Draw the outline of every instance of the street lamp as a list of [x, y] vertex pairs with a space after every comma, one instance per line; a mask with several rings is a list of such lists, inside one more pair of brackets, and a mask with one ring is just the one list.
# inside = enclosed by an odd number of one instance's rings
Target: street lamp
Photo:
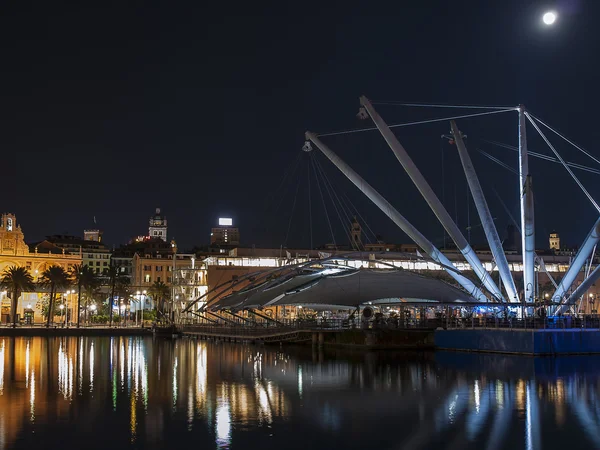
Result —
[[63, 316], [63, 325], [64, 327], [65, 319], [64, 311], [65, 307], [64, 304], [62, 304], [59, 306], [59, 310], [60, 309]]

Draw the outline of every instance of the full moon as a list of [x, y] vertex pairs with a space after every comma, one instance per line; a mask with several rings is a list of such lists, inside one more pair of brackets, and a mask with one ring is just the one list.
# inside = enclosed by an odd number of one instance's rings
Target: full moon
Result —
[[546, 12], [543, 16], [543, 22], [547, 25], [552, 25], [556, 20], [557, 16], [555, 12], [549, 11], [551, 12]]

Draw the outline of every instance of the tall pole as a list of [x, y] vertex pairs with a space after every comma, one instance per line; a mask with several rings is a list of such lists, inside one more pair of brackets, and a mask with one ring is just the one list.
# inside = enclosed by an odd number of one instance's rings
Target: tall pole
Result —
[[523, 270], [524, 294], [524, 301], [529, 303], [533, 301], [534, 281], [535, 238], [534, 209], [531, 177], [529, 173], [528, 162], [528, 156], [526, 132], [526, 122], [525, 109], [523, 105], [519, 105], [518, 109], [519, 113], [519, 185], [522, 238]]
[[483, 292], [470, 280], [450, 268], [454, 267], [452, 263], [421, 233], [405, 218], [380, 194], [349, 166], [323, 143], [318, 138], [313, 132], [306, 131], [306, 139], [312, 141], [331, 162], [361, 191], [377, 206], [405, 233], [430, 256], [433, 260], [441, 265], [447, 272], [454, 279], [468, 292], [476, 299], [483, 302], [487, 300]]
[[109, 301], [109, 326], [112, 327], [113, 317], [113, 304], [115, 292], [116, 278], [116, 269], [111, 259], [111, 274], [112, 278], [111, 295]]
[[499, 289], [492, 278], [485, 269], [476, 254], [431, 187], [397, 138], [366, 97], [361, 95], [360, 103], [367, 111], [388, 145], [435, 215], [470, 265], [472, 269], [488, 290], [500, 301], [504, 300]]
[[508, 300], [511, 302], [517, 302], [517, 290], [496, 228], [482, 189], [480, 184], [474, 167], [463, 140], [462, 135], [454, 121], [451, 121], [451, 127], [454, 138], [472, 196], [484, 230], [491, 251], [497, 266], [503, 284], [507, 293]]
[[176, 293], [175, 287], [176, 265], [176, 261], [177, 247], [176, 242], [172, 239], [171, 244], [173, 251], [173, 256], [172, 279], [172, 287], [171, 310], [171, 323], [174, 324], [175, 320], [174, 308], [175, 304], [175, 291]]
[[82, 271], [79, 272], [78, 285], [78, 291], [77, 312], [77, 328], [81, 327], [80, 326], [80, 311], [82, 282]]

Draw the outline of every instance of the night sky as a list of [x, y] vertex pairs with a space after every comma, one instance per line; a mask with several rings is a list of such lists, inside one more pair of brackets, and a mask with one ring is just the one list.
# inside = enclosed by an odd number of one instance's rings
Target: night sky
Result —
[[[95, 216], [108, 244], [119, 244], [147, 231], [147, 219], [160, 206], [169, 219], [169, 233], [183, 247], [206, 244], [219, 216], [231, 216], [240, 228], [244, 246], [310, 246], [308, 154], [300, 154], [297, 171], [282, 180], [287, 167], [293, 166], [303, 144], [305, 130], [324, 132], [372, 126], [356, 118], [361, 93], [375, 101], [489, 105], [516, 105], [520, 103], [597, 156], [600, 135], [595, 106], [599, 103], [600, 1], [445, 1], [402, 2], [322, 3], [314, 7], [307, 3], [209, 2], [116, 2], [114, 8], [103, 2], [37, 2], [4, 2], [0, 16], [0, 94], [2, 191], [0, 211], [15, 212], [29, 242], [57, 233], [81, 234]], [[443, 234], [430, 211], [377, 131], [322, 138], [432, 240], [440, 246]], [[538, 248], [547, 246], [547, 233], [557, 229], [566, 245], [578, 245], [599, 215], [561, 166], [532, 158]], [[517, 113], [459, 121], [501, 234], [510, 220], [492, 190], [494, 186], [510, 210], [517, 214], [517, 177], [475, 152], [480, 147], [516, 169], [517, 154], [485, 143], [487, 139], [517, 145]], [[463, 229], [467, 226], [467, 188], [455, 149], [439, 137], [450, 129], [448, 123], [396, 129], [397, 136]], [[408, 242], [406, 237], [322, 156], [315, 154], [338, 193], [349, 198], [373, 230], [388, 242]], [[461, 113], [457, 110], [437, 110], [375, 105], [388, 124]], [[313, 246], [332, 241], [314, 176], [311, 180]], [[553, 137], [558, 150], [568, 160], [591, 166], [595, 163]], [[599, 175], [576, 172], [594, 197], [600, 200]], [[337, 242], [344, 242], [344, 234], [332, 204], [328, 208]], [[540, 16], [547, 9], [555, 9], [560, 17], [553, 27], [543, 27]], [[551, 154], [530, 126], [530, 150]], [[483, 236], [471, 204], [472, 242], [481, 244]]]

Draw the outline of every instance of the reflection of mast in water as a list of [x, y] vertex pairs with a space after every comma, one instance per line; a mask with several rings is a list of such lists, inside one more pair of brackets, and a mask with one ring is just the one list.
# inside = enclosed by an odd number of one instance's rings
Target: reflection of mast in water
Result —
[[498, 381], [496, 383], [496, 403], [497, 411], [493, 423], [486, 450], [495, 450], [501, 446], [503, 437], [507, 435], [507, 430], [512, 416], [514, 403], [511, 394], [512, 390], [509, 384]]
[[585, 395], [578, 395], [576, 382], [573, 378], [567, 385], [567, 398], [573, 409], [577, 418], [578, 418], [585, 433], [594, 444], [596, 448], [600, 448], [600, 429], [597, 423], [596, 418], [591, 412], [586, 399]]
[[535, 387], [535, 381], [531, 380], [527, 382], [526, 391], [526, 397], [527, 401], [526, 408], [526, 448], [533, 450], [540, 449], [539, 411]]
[[490, 405], [491, 385], [485, 385], [480, 389], [479, 380], [474, 380], [474, 391], [475, 409], [470, 411], [467, 416], [466, 423], [467, 438], [473, 442], [480, 432], [485, 422], [490, 411]]

